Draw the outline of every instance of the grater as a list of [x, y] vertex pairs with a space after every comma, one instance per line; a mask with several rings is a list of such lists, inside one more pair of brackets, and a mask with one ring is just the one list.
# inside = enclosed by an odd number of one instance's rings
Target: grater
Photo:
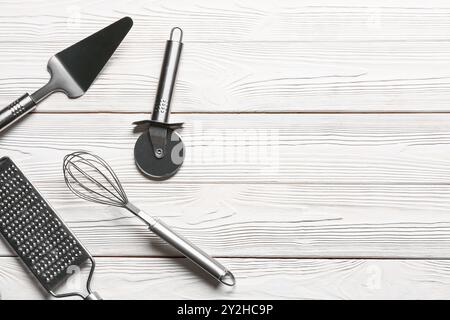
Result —
[[[91, 292], [90, 284], [95, 267], [95, 262], [93, 258], [47, 202], [9, 157], [2, 157], [0, 161], [0, 233], [40, 283], [49, 293], [58, 298], [73, 296], [78, 296], [88, 300], [102, 300], [96, 292]], [[76, 292], [56, 293], [56, 291], [75, 269], [85, 265], [89, 260], [91, 264], [90, 272], [86, 284], [87, 294]]]

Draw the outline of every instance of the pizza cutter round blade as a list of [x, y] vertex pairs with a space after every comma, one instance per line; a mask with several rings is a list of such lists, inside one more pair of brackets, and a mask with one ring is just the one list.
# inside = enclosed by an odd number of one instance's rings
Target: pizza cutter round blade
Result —
[[181, 139], [180, 135], [172, 129], [161, 129], [162, 130], [166, 130], [167, 142], [164, 147], [158, 148], [153, 146], [150, 134], [151, 129], [143, 133], [138, 139], [135, 145], [134, 153], [136, 165], [146, 175], [151, 178], [159, 180], [166, 179], [174, 175], [182, 165], [184, 160], [185, 152], [184, 144]]

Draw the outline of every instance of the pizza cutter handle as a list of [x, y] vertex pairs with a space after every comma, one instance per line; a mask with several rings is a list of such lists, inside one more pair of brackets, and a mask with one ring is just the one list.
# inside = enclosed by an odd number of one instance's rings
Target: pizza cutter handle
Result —
[[9, 105], [0, 111], [0, 131], [4, 130], [9, 126], [17, 121], [28, 113], [32, 111], [36, 107], [36, 103], [34, 101], [28, 93], [26, 93]]
[[[170, 39], [166, 43], [165, 53], [161, 70], [154, 107], [151, 120], [166, 123], [168, 122], [170, 113], [170, 107], [176, 79], [182, 48], [183, 47], [182, 38], [183, 34], [181, 28], [176, 27], [171, 30]], [[175, 31], [177, 31], [178, 36], [175, 36]]]

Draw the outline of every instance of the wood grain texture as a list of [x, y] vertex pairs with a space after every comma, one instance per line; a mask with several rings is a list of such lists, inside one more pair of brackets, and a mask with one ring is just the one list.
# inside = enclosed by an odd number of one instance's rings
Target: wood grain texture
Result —
[[180, 25], [185, 31], [185, 45], [172, 112], [379, 112], [448, 112], [450, 96], [450, 47], [448, 43], [450, 23], [450, 7], [447, 1], [428, 1], [426, 5], [418, 1], [365, 1], [363, 6], [357, 1], [240, 1], [228, 2], [199, 0], [188, 1], [98, 1], [88, 4], [72, 0], [52, 2], [39, 0], [26, 3], [28, 16], [17, 14], [24, 5], [24, 1], [0, 2], [0, 65], [2, 72], [0, 79], [0, 104], [6, 105], [26, 91], [36, 90], [49, 79], [44, 67], [49, 57], [67, 46], [124, 15], [131, 15], [135, 21], [134, 27], [105, 70], [83, 98], [73, 102], [62, 95], [54, 95], [39, 106], [38, 112], [151, 112], [165, 43], [171, 26]]
[[[246, 299], [250, 298], [255, 299], [449, 299], [449, 272], [450, 262], [442, 260], [398, 261], [368, 260], [335, 260], [259, 259], [220, 259], [233, 270], [237, 278], [237, 286], [233, 288], [218, 286], [213, 282], [199, 276], [198, 270], [192, 269], [186, 259], [175, 259], [159, 258], [155, 259], [99, 258], [97, 261], [98, 267], [93, 280], [93, 288], [106, 299]], [[15, 258], [0, 258], [0, 291], [2, 299], [42, 299], [49, 298]], [[77, 282], [73, 280], [67, 284], [74, 289]]]
[[[181, 25], [190, 35], [191, 41], [198, 42], [271, 41], [309, 41], [314, 40], [329, 41], [348, 40], [357, 41], [380, 40], [422, 40], [427, 41], [431, 39], [448, 40], [450, 5], [446, 0], [430, 0], [425, 3], [419, 0], [380, 0], [367, 0], [362, 3], [356, 0], [310, 0], [302, 1], [284, 0], [278, 1], [268, 0], [254, 1], [236, 0], [228, 2], [217, 0], [195, 0], [188, 2], [182, 0], [156, 1], [141, 0], [115, 1], [101, 0], [89, 3], [79, 0], [66, 0], [54, 1], [34, 0], [32, 1], [2, 1], [2, 25], [5, 31], [13, 31], [17, 36], [17, 41], [28, 42], [40, 41], [49, 42], [66, 42], [68, 36], [78, 37], [81, 32], [90, 32], [117, 18], [127, 15], [132, 16], [136, 22], [133, 38], [143, 41], [160, 41], [162, 35], [167, 35], [167, 30], [176, 25]], [[3, 32], [2, 37], [10, 36]], [[24, 7], [28, 10], [25, 16]]]
[[[63, 155], [78, 149], [87, 149], [106, 158], [121, 178], [130, 197], [143, 209], [159, 215], [178, 230], [216, 256], [247, 257], [435, 257], [448, 258], [450, 254], [450, 190], [448, 186], [448, 162], [449, 120], [446, 115], [289, 115], [220, 115], [185, 115], [175, 118], [188, 122], [182, 136], [192, 157], [188, 157], [181, 171], [172, 179], [159, 183], [148, 180], [139, 174], [133, 164], [132, 149], [136, 138], [129, 123], [142, 115], [72, 115], [69, 122], [66, 115], [37, 114], [29, 117], [2, 136], [0, 143], [1, 153], [10, 155], [27, 175], [55, 206], [81, 239], [95, 255], [120, 256], [156, 256], [175, 255], [132, 216], [120, 209], [99, 206], [76, 199], [64, 185], [61, 169]], [[11, 254], [2, 244], [0, 254]], [[235, 153], [245, 157], [230, 157], [227, 153]], [[250, 140], [239, 140], [247, 134]], [[279, 148], [271, 149], [275, 141]], [[279, 140], [270, 137], [274, 132]]]
[[[51, 55], [127, 14], [134, 19], [134, 27], [86, 96], [73, 101], [57, 93], [41, 104], [35, 113], [0, 136], [0, 156], [9, 155], [36, 185], [97, 259], [98, 267], [93, 286], [107, 299], [333, 299], [449, 299], [450, 217], [450, 88], [450, 2], [442, 0], [419, 1], [355, 0], [260, 1], [178, 0], [94, 1], [66, 0], [0, 1], [0, 105], [7, 105], [25, 91], [33, 92], [49, 79], [44, 66]], [[129, 195], [139, 207], [158, 216], [232, 269], [239, 282], [234, 289], [220, 287], [148, 231], [136, 218], [123, 210], [88, 203], [74, 197], [63, 183], [61, 168], [63, 155], [84, 148], [104, 157], [115, 168]], [[138, 136], [130, 123], [150, 116], [164, 48], [171, 27], [181, 26], [185, 32], [185, 45], [174, 100], [172, 121], [185, 121], [182, 134], [188, 155], [180, 172], [167, 182], [152, 182], [140, 175], [134, 165], [132, 148]], [[0, 299], [48, 299], [4, 243], [0, 241]]]
[[[446, 187], [414, 186], [362, 186], [358, 185], [344, 186], [316, 185], [312, 186], [242, 185], [182, 185], [137, 185], [127, 188], [131, 199], [141, 208], [162, 218], [165, 222], [213, 255], [221, 257], [322, 257], [437, 258], [450, 258], [450, 233], [450, 190]], [[62, 184], [41, 188], [46, 197], [85, 245], [97, 256], [180, 256], [155, 236], [137, 219], [123, 210], [90, 204], [74, 198]], [[0, 254], [4, 256], [13, 255], [1, 241]]]
[[[318, 183], [345, 184], [448, 184], [450, 171], [450, 115], [280, 115], [266, 114], [262, 115], [181, 115], [173, 117], [173, 121], [185, 121], [185, 127], [181, 133], [186, 146], [186, 161], [178, 174], [164, 183], [291, 183], [314, 184]], [[70, 115], [40, 114], [28, 117], [1, 136], [0, 145], [2, 151], [17, 160], [35, 182], [39, 184], [60, 181], [62, 160], [67, 153], [81, 149], [93, 151], [106, 159], [127, 184], [149, 182], [138, 173], [134, 165], [133, 148], [139, 133], [133, 133], [131, 122], [145, 118], [143, 114], [120, 115], [110, 114]]]

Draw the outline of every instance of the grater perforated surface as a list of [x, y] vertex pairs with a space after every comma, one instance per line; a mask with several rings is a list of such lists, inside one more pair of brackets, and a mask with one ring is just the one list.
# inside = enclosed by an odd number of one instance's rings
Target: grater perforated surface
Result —
[[45, 288], [50, 291], [56, 287], [69, 275], [67, 269], [71, 266], [78, 266], [88, 260], [90, 256], [73, 234], [13, 162], [8, 157], [0, 158], [0, 232], [9, 244]]

